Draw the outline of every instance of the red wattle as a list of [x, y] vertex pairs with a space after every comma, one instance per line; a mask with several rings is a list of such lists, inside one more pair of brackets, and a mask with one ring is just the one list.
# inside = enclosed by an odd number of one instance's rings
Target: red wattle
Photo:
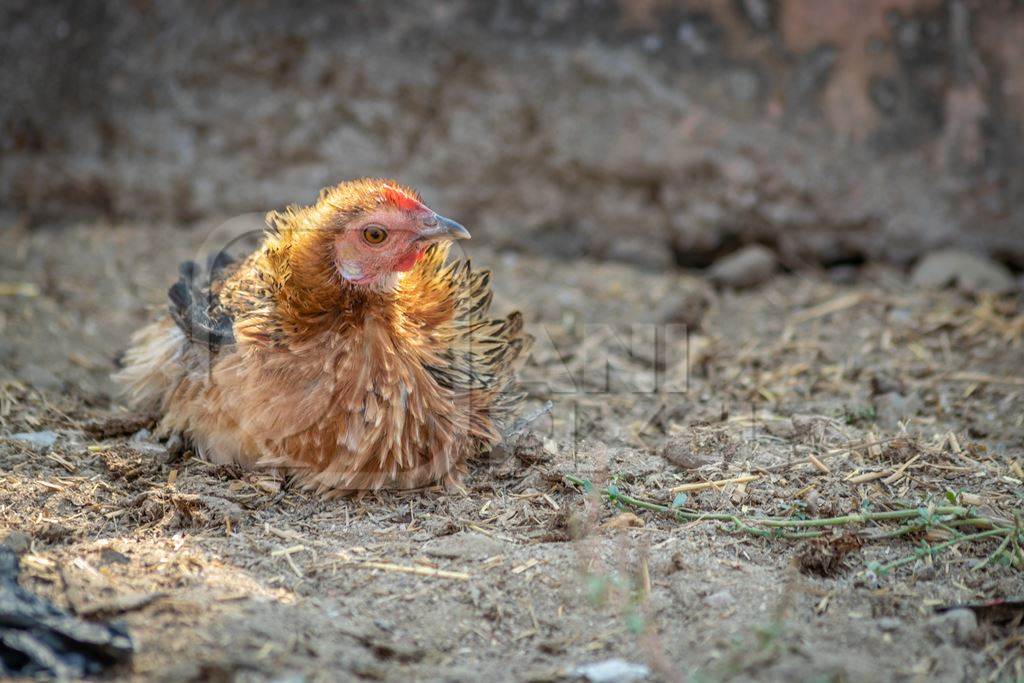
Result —
[[425, 250], [421, 249], [417, 249], [405, 255], [398, 261], [394, 267], [395, 272], [406, 272], [412, 269], [416, 263], [423, 254]]

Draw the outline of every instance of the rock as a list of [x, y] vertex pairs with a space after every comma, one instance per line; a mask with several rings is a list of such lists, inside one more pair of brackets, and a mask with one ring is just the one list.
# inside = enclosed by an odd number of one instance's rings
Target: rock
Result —
[[898, 619], [891, 617], [882, 617], [875, 622], [878, 629], [884, 632], [891, 632], [899, 630], [901, 623]]
[[12, 434], [6, 437], [6, 438], [20, 442], [24, 444], [40, 450], [48, 449], [55, 444], [58, 435], [53, 431], [48, 430], [46, 431], [19, 433]]
[[694, 330], [699, 327], [710, 304], [710, 297], [709, 292], [687, 287], [683, 283], [680, 286], [658, 303], [655, 312], [655, 317], [658, 322], [666, 324], [684, 325], [690, 330]]
[[978, 630], [978, 624], [976, 615], [972, 610], [964, 608], [957, 608], [942, 613], [931, 618], [927, 623], [927, 631], [939, 641], [943, 643], [962, 645], [968, 645]]
[[22, 555], [30, 549], [31, 543], [31, 537], [27, 534], [23, 532], [15, 530], [10, 532], [2, 542], [5, 546], [18, 555]]
[[572, 670], [570, 675], [577, 678], [581, 678], [592, 683], [630, 683], [644, 679], [650, 675], [650, 669], [645, 665], [628, 662], [617, 657], [600, 662], [579, 666]]
[[729, 606], [735, 602], [734, 596], [727, 590], [723, 590], [711, 594], [705, 597], [704, 600], [705, 605], [711, 608], [718, 609], [722, 609]]
[[919, 287], [942, 288], [952, 284], [965, 293], [974, 293], [984, 290], [988, 290], [1003, 293], [1013, 290], [1015, 285], [1012, 275], [1006, 267], [985, 256], [956, 249], [944, 249], [929, 254], [922, 258], [913, 269], [910, 277], [913, 284]]
[[735, 288], [747, 288], [755, 286], [764, 282], [771, 277], [777, 266], [777, 259], [774, 253], [764, 246], [753, 244], [743, 248], [718, 260], [710, 269], [710, 278], [718, 285]]
[[132, 434], [129, 440], [134, 443], [147, 442], [150, 440], [152, 435], [150, 430], [147, 428], [143, 428]]
[[128, 446], [134, 451], [142, 455], [152, 457], [166, 457], [168, 450], [164, 445], [147, 441], [141, 441], [133, 439], [129, 441]]
[[425, 544], [422, 550], [427, 555], [444, 558], [468, 560], [481, 560], [501, 554], [506, 548], [504, 543], [481, 534], [472, 532], [461, 532], [433, 539]]

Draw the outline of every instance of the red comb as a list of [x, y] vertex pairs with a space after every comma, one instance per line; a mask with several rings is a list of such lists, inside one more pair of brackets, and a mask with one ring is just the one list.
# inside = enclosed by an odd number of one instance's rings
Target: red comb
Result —
[[409, 211], [420, 210], [425, 210], [426, 208], [421, 202], [398, 189], [391, 186], [384, 186], [381, 191], [381, 195], [385, 203], [387, 203], [401, 210]]

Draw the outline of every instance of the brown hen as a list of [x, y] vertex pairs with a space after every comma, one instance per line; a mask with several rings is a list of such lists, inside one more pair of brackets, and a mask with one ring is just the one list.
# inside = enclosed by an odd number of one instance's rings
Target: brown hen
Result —
[[363, 179], [325, 189], [314, 206], [269, 214], [261, 247], [237, 264], [222, 256], [210, 260], [204, 274], [194, 262], [181, 265], [181, 279], [170, 290], [170, 313], [136, 332], [117, 377], [135, 407], [161, 412], [160, 430], [186, 436], [200, 455], [214, 462], [291, 471], [300, 484], [326, 494], [391, 487], [408, 488], [459, 480], [468, 459], [497, 443], [504, 424], [522, 397], [514, 389], [514, 369], [531, 342], [518, 312], [504, 318], [488, 318], [491, 296], [489, 271], [472, 270], [468, 261], [446, 262], [452, 240], [470, 237], [466, 229], [426, 208], [414, 191], [390, 181]]

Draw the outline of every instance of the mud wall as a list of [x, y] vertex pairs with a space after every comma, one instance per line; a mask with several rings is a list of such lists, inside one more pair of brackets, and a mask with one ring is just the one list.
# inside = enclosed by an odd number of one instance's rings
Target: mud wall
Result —
[[770, 245], [788, 265], [854, 263], [875, 257], [904, 263], [933, 246], [953, 243], [987, 251], [1018, 268], [1024, 266], [1024, 156], [1020, 140], [1024, 101], [1024, 3], [998, 0], [690, 0], [351, 3], [77, 2], [40, 3], [12, 0], [1, 7], [0, 198], [8, 221], [60, 222], [93, 217], [181, 223], [310, 201], [320, 186], [354, 175], [390, 175], [420, 187], [431, 204], [460, 219], [489, 242], [526, 250], [622, 259], [657, 267], [702, 266], [747, 241]]

